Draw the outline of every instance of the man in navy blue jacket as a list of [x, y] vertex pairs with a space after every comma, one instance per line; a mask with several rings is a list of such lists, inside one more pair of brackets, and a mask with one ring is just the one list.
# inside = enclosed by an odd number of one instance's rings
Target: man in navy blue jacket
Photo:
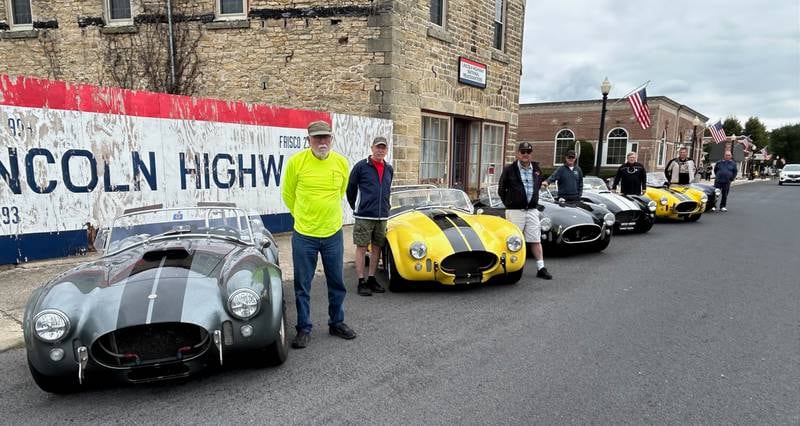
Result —
[[[377, 137], [373, 140], [371, 148], [372, 154], [367, 158], [356, 163], [351, 172], [346, 192], [348, 202], [354, 212], [355, 222], [353, 229], [353, 239], [356, 246], [355, 265], [358, 278], [357, 293], [362, 296], [371, 296], [373, 292], [378, 293], [384, 293], [385, 289], [374, 278], [381, 249], [385, 245], [386, 235], [386, 225], [390, 208], [390, 192], [393, 176], [393, 167], [384, 161], [389, 148], [385, 137]], [[371, 243], [371, 259], [368, 278], [364, 280], [364, 271], [365, 255]]]
[[550, 183], [557, 182], [558, 186], [558, 198], [562, 198], [566, 201], [571, 202], [575, 202], [579, 201], [582, 195], [583, 187], [583, 173], [581, 169], [576, 163], [576, 155], [573, 150], [569, 150], [565, 155], [564, 164], [557, 169], [543, 184], [546, 188]]
[[716, 163], [714, 167], [715, 179], [714, 186], [721, 190], [720, 210], [723, 212], [727, 212], [726, 204], [731, 182], [735, 179], [738, 172], [736, 164], [732, 159], [732, 155], [730, 151], [724, 151], [723, 160]]

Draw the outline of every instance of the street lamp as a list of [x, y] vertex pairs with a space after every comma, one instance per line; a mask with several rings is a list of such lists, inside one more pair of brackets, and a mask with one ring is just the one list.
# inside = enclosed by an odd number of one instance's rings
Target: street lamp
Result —
[[690, 150], [692, 158], [696, 158], [695, 154], [696, 132], [697, 128], [700, 124], [700, 120], [695, 114], [695, 116], [692, 122], [693, 126], [693, 131], [691, 145], [691, 150]]
[[604, 128], [606, 109], [607, 98], [612, 86], [606, 77], [600, 86], [602, 95], [602, 105], [600, 121], [599, 134], [597, 148], [597, 155], [595, 171], [596, 175], [600, 177], [600, 169], [602, 161], [602, 148], [604, 136]]

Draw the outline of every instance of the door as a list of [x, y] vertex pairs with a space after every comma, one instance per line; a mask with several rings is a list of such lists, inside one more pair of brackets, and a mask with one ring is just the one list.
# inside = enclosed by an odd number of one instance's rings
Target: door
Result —
[[454, 119], [453, 124], [453, 140], [452, 159], [451, 163], [452, 167], [451, 174], [452, 178], [451, 183], [451, 187], [466, 191], [468, 179], [468, 163], [469, 157], [468, 153], [469, 141], [469, 121], [461, 119]]

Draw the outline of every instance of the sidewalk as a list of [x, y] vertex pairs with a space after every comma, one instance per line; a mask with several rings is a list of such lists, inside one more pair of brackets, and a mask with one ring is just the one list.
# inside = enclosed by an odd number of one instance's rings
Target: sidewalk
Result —
[[[59, 274], [79, 264], [100, 258], [99, 254], [94, 253], [84, 256], [78, 256], [25, 263], [18, 265], [0, 266], [0, 352], [23, 346], [22, 323], [25, 305], [31, 292], [44, 283], [52, 279]], [[293, 278], [293, 266], [291, 252], [291, 232], [274, 234], [279, 250], [279, 259], [282, 271], [284, 283], [290, 283], [290, 289]], [[354, 252], [352, 241], [352, 225], [343, 226], [344, 237], [344, 260], [345, 268], [352, 267]], [[317, 274], [322, 274], [322, 263], [318, 262]]]

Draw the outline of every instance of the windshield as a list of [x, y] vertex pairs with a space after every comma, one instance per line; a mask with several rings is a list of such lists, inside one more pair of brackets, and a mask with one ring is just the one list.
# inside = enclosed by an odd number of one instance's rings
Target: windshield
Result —
[[[490, 185], [489, 187], [480, 189], [480, 200], [488, 200], [488, 205], [493, 208], [505, 208], [505, 207], [498, 193], [498, 185]], [[556, 202], [550, 191], [542, 188], [539, 193], [539, 201]]]
[[800, 164], [792, 164], [784, 166], [783, 171], [800, 171]]
[[663, 186], [666, 182], [666, 178], [662, 173], [656, 172], [647, 173], [647, 186]]
[[421, 189], [403, 190], [391, 193], [391, 208], [390, 217], [410, 210], [424, 208], [449, 208], [458, 209], [469, 213], [473, 213], [473, 207], [466, 193], [457, 189], [434, 188], [430, 189]]
[[129, 213], [115, 218], [110, 228], [108, 239], [106, 243], [106, 252], [110, 254], [147, 241], [175, 236], [187, 235], [231, 239], [249, 244], [253, 242], [253, 236], [247, 214], [243, 210], [231, 207], [218, 207], [200, 207], [156, 209]]
[[598, 177], [592, 176], [585, 176], [583, 182], [584, 186], [584, 190], [608, 190], [608, 188], [604, 181]]

